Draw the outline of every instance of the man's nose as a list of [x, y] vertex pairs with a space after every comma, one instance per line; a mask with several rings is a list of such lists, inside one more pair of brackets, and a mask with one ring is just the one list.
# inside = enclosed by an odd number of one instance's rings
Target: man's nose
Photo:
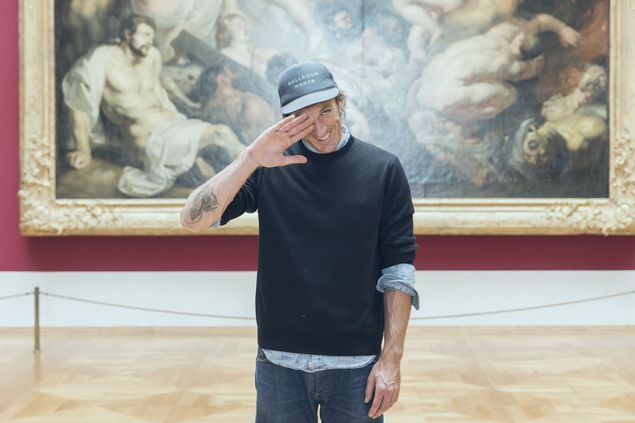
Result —
[[314, 125], [315, 125], [314, 134], [319, 137], [324, 136], [326, 133], [328, 129], [327, 125], [320, 121], [320, 119], [316, 119]]

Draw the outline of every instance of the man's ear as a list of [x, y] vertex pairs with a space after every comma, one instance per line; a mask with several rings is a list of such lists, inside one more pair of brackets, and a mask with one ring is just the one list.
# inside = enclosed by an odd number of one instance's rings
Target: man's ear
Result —
[[130, 40], [131, 38], [131, 31], [129, 29], [125, 29], [124, 32], [124, 39], [126, 40]]
[[343, 104], [340, 102], [336, 102], [337, 104], [338, 111], [340, 116], [343, 116], [344, 114]]

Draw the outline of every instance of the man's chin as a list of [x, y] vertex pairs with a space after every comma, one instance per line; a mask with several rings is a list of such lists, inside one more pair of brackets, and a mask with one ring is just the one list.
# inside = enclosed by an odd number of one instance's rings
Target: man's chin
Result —
[[139, 49], [132, 49], [133, 54], [138, 57], [143, 58], [147, 57], [149, 55], [150, 49], [151, 48], [141, 48]]

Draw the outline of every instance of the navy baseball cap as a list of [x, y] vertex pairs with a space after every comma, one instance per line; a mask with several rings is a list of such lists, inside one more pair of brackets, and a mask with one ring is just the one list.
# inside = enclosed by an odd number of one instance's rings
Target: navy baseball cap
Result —
[[292, 65], [285, 70], [280, 77], [278, 85], [278, 92], [280, 99], [281, 110], [283, 114], [288, 114], [311, 105], [334, 98], [339, 94], [340, 90], [331, 73], [325, 66], [317, 62], [305, 62], [298, 64]]

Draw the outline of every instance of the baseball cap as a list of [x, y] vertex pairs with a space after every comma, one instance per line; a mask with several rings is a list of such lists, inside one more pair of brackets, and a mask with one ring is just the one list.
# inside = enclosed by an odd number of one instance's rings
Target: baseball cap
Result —
[[278, 92], [280, 99], [281, 110], [283, 114], [288, 114], [311, 105], [334, 98], [339, 94], [339, 88], [333, 77], [332, 73], [323, 65], [317, 62], [305, 62], [290, 66], [281, 74], [278, 85]]

